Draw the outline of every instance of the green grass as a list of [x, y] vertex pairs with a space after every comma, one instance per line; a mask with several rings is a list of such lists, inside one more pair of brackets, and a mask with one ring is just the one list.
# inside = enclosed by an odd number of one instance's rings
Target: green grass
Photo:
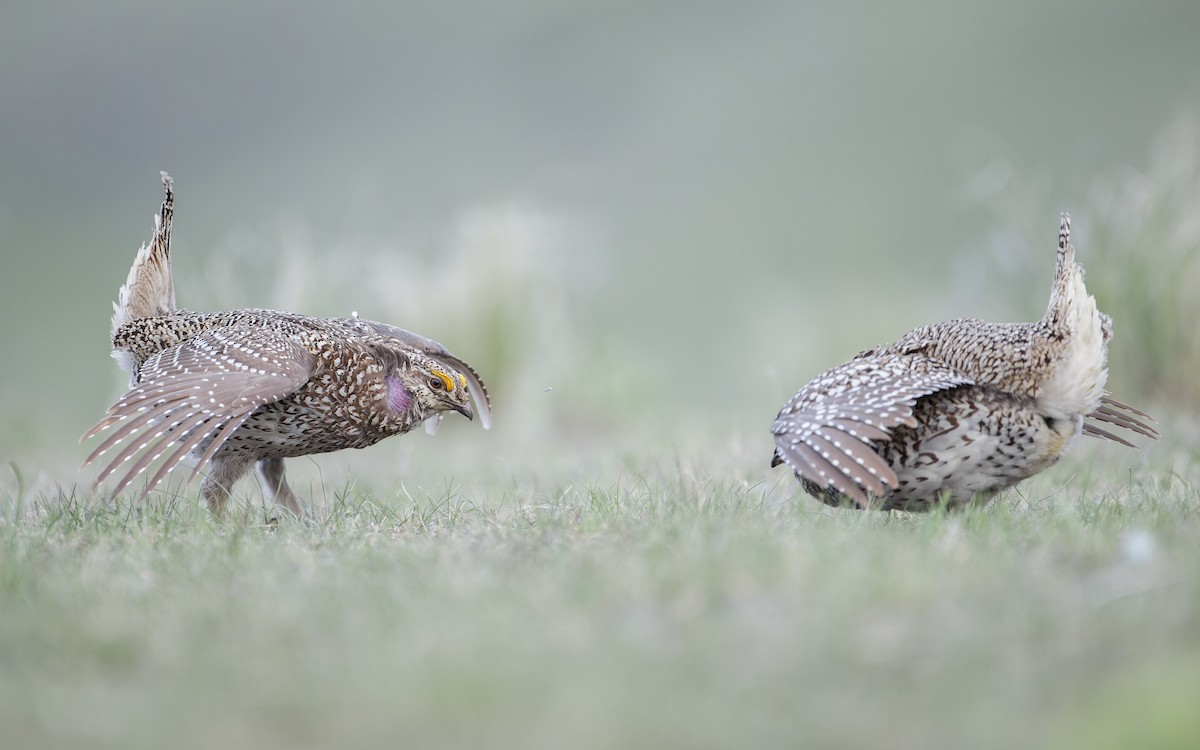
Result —
[[763, 746], [1016, 747], [1196, 747], [1200, 734], [1200, 501], [1191, 447], [1167, 441], [1142, 455], [1094, 445], [985, 509], [956, 515], [867, 514], [824, 508], [763, 467], [759, 451], [703, 442], [685, 458], [644, 456], [596, 469], [565, 468], [539, 478], [488, 476], [476, 484], [394, 489], [390, 484], [319, 493], [312, 520], [267, 528], [257, 507], [244, 504], [245, 517], [220, 525], [195, 505], [194, 491], [113, 505], [78, 495], [6, 496], [0, 538], [0, 738], [4, 747], [748, 747]]
[[[235, 244], [205, 274], [181, 280], [181, 297], [198, 310], [252, 304], [332, 314], [359, 311], [441, 337], [485, 373], [496, 400], [496, 429], [485, 435], [464, 421], [446, 423], [434, 441], [408, 436], [370, 450], [289, 462], [289, 477], [313, 510], [308, 520], [269, 527], [252, 483], [241, 484], [240, 514], [221, 525], [196, 505], [196, 488], [171, 484], [144, 503], [110, 503], [68, 485], [81, 449], [65, 449], [42, 415], [0, 424], [0, 448], [20, 446], [30, 477], [0, 471], [0, 748], [187, 748], [426, 747], [448, 748], [891, 747], [1196, 748], [1200, 740], [1200, 424], [1187, 415], [1200, 401], [1195, 311], [1196, 235], [1188, 212], [1199, 184], [1194, 130], [1185, 129], [1146, 174], [1095, 195], [1075, 223], [1089, 284], [1115, 322], [1112, 363], [1115, 395], [1164, 417], [1162, 441], [1139, 453], [1093, 442], [1078, 445], [1063, 463], [978, 511], [913, 516], [834, 510], [802, 495], [782, 470], [767, 471], [769, 417], [803, 379], [772, 358], [792, 356], [813, 374], [827, 365], [802, 327], [761, 345], [735, 340], [738, 389], [725, 388], [713, 361], [675, 372], [617, 342], [580, 335], [572, 284], [562, 284], [563, 229], [514, 208], [474, 218], [427, 263], [379, 246], [320, 252], [300, 242], [277, 255]], [[1005, 295], [1016, 319], [1033, 319], [1044, 304], [1052, 224], [1037, 223], [1036, 262], [1001, 253], [1013, 265], [966, 289]], [[873, 322], [863, 313], [837, 322], [840, 346]], [[775, 317], [800, 321], [819, 305], [801, 300]], [[411, 276], [430, 282], [397, 296], [389, 280]], [[763, 331], [761, 308], [745, 310]], [[78, 435], [92, 414], [63, 432]]]

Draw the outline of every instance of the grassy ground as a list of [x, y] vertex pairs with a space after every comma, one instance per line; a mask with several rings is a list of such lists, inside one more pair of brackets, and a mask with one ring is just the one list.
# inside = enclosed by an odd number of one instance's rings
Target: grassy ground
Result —
[[[199, 310], [249, 304], [345, 315], [349, 304], [442, 338], [484, 371], [497, 399], [496, 429], [487, 435], [450, 422], [432, 442], [414, 435], [359, 452], [291, 462], [293, 486], [313, 504], [310, 520], [267, 527], [250, 483], [242, 485], [244, 516], [220, 525], [195, 504], [195, 488], [172, 486], [141, 504], [111, 504], [66, 485], [83, 450], [62, 448], [62, 434], [79, 434], [100, 409], [59, 430], [29, 398], [4, 403], [19, 416], [0, 419], [0, 454], [15, 455], [30, 477], [0, 471], [0, 748], [600, 747], [1197, 748], [1200, 738], [1200, 425], [1189, 413], [1200, 397], [1193, 315], [1200, 234], [1190, 209], [1200, 192], [1200, 150], [1175, 145], [1161, 164], [1111, 192], [1127, 211], [1110, 220], [1104, 195], [1076, 218], [1080, 251], [1101, 308], [1114, 315], [1113, 367], [1116, 396], [1164, 416], [1162, 441], [1139, 453], [1095, 442], [1078, 445], [1063, 463], [985, 508], [956, 515], [871, 514], [829, 509], [802, 495], [783, 471], [767, 472], [769, 418], [804, 377], [903, 330], [882, 331], [909, 307], [888, 298], [831, 328], [816, 300], [798, 297], [773, 317], [747, 303], [744, 326], [696, 335], [730, 344], [734, 355], [673, 366], [579, 333], [573, 297], [554, 265], [557, 231], [520, 212], [482, 218], [428, 268], [378, 248], [331, 254], [312, 248], [217, 259], [207, 277], [181, 282], [181, 298]], [[1013, 307], [997, 319], [1029, 320], [1042, 313], [1055, 221], [1037, 221], [1029, 263], [1008, 276], [971, 261], [1005, 283], [957, 283], [968, 294], [996, 288]], [[389, 278], [429, 279], [427, 296], [390, 294]], [[262, 278], [286, 279], [275, 291], [238, 287]], [[364, 285], [355, 269], [374, 268], [378, 286]], [[731, 412], [755, 416], [754, 424], [724, 423]], [[978, 313], [973, 300], [941, 317]], [[997, 241], [1009, 262], [1017, 242]]]
[[591, 473], [582, 465], [532, 479], [512, 473], [428, 490], [387, 482], [319, 493], [313, 520], [267, 528], [256, 509], [223, 526], [194, 505], [194, 493], [113, 506], [88, 497], [6, 493], [0, 530], [0, 736], [4, 747], [749, 747], [762, 746], [1017, 747], [1200, 747], [1200, 513], [1194, 449], [1169, 437], [1142, 455], [1095, 444], [981, 512], [919, 516], [827, 510], [764, 469], [759, 451], [714, 441], [680, 456], [616, 460]]

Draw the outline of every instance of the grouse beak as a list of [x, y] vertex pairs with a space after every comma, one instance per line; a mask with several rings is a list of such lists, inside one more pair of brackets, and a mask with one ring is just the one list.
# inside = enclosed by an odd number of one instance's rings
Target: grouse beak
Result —
[[460, 413], [473, 422], [474, 417], [472, 409], [469, 402], [465, 404], [453, 404], [451, 408]]

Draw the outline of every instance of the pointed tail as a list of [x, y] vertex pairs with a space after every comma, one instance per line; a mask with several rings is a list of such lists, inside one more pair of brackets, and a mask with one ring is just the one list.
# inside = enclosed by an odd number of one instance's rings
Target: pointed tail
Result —
[[1064, 212], [1060, 218], [1060, 226], [1054, 279], [1049, 303], [1045, 318], [1055, 328], [1067, 321], [1062, 320], [1073, 300], [1074, 285], [1076, 274], [1075, 252], [1070, 240], [1070, 216]]
[[113, 335], [126, 322], [139, 318], [163, 315], [176, 309], [170, 261], [170, 235], [173, 212], [173, 181], [166, 172], [160, 172], [165, 191], [165, 197], [159, 213], [155, 218], [155, 229], [149, 244], [141, 246], [124, 285], [120, 289], [118, 299], [114, 304], [112, 327]]
[[1070, 240], [1070, 217], [1063, 213], [1060, 224], [1055, 277], [1046, 314], [1037, 327], [1038, 337], [1045, 352], [1051, 359], [1051, 368], [1038, 390], [1038, 403], [1044, 413], [1054, 416], [1087, 415], [1100, 406], [1107, 377], [1107, 343], [1111, 333], [1111, 320], [1097, 309], [1094, 297], [1089, 294], [1084, 283], [1084, 269], [1076, 262], [1075, 251]]

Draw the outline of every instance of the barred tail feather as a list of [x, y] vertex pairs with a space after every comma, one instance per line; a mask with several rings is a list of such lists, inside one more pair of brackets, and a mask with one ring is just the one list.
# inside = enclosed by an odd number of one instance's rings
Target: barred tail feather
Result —
[[173, 213], [173, 181], [165, 171], [160, 175], [166, 192], [159, 214], [155, 218], [155, 228], [151, 241], [140, 248], [126, 280], [115, 303], [112, 321], [112, 335], [129, 320], [162, 315], [175, 310], [175, 299], [170, 260], [170, 236]]

